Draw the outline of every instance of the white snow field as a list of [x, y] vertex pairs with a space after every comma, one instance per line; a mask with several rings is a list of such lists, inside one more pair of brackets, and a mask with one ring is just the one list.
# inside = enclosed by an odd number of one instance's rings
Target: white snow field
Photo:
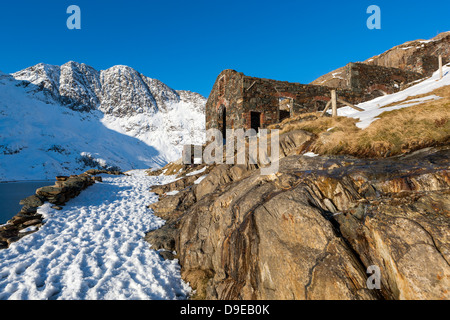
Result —
[[62, 211], [51, 209], [49, 203], [42, 206], [38, 212], [44, 214], [46, 223], [39, 231], [23, 238], [8, 249], [0, 251], [0, 300], [12, 299], [45, 300], [127, 300], [138, 299], [163, 300], [186, 299], [191, 291], [189, 285], [183, 282], [180, 276], [180, 268], [177, 261], [163, 260], [143, 239], [146, 232], [159, 228], [164, 224], [163, 220], [153, 215], [151, 210], [146, 207], [151, 203], [157, 201], [157, 195], [148, 191], [150, 186], [171, 181], [171, 177], [149, 177], [141, 169], [129, 172], [130, 176], [103, 176], [103, 182], [95, 184], [84, 191], [76, 198], [68, 202]]
[[[359, 128], [363, 129], [367, 128], [371, 123], [378, 119], [377, 117], [384, 112], [409, 107], [423, 103], [427, 101], [436, 100], [441, 98], [434, 95], [427, 96], [419, 99], [410, 100], [406, 102], [401, 102], [410, 97], [426, 94], [431, 92], [441, 87], [450, 85], [450, 63], [443, 67], [444, 78], [440, 80], [440, 74], [438, 70], [429, 78], [421, 82], [402, 91], [381, 97], [356, 105], [365, 111], [360, 112], [349, 107], [343, 107], [338, 109], [338, 115], [356, 118], [361, 121], [356, 124]], [[399, 103], [396, 105], [384, 108], [383, 107], [395, 103]]]
[[[0, 72], [0, 181], [47, 180], [59, 175], [79, 174], [91, 168], [128, 170], [160, 167], [181, 157], [183, 144], [202, 144], [205, 139], [204, 98], [197, 94], [184, 91], [175, 91], [153, 79], [145, 78], [146, 81], [158, 83], [153, 90], [153, 94], [166, 96], [170, 93], [172, 98], [158, 104], [150, 92], [143, 93], [131, 82], [124, 83], [122, 87], [104, 87], [103, 104], [97, 103], [96, 107], [88, 112], [83, 112], [71, 109], [41, 90], [41, 85], [49, 84], [54, 77], [59, 78], [58, 66], [41, 65], [43, 69], [53, 76], [40, 77], [25, 70], [18, 78]], [[71, 81], [61, 83], [55, 80], [54, 86], [62, 86], [64, 92], [76, 93], [80, 89], [80, 97], [89, 98], [91, 102], [97, 99], [81, 79], [76, 81], [69, 77]], [[123, 69], [129, 72], [130, 79], [138, 73], [130, 68], [117, 66], [107, 72], [112, 82], [123, 73]], [[70, 68], [70, 63], [65, 65], [63, 74], [76, 72]], [[110, 102], [110, 97], [117, 95], [122, 97]], [[111, 109], [124, 114], [107, 113]], [[128, 97], [135, 97], [137, 101], [127, 101]], [[60, 92], [55, 89], [55, 95], [60, 96]], [[76, 73], [81, 78], [84, 73]]]

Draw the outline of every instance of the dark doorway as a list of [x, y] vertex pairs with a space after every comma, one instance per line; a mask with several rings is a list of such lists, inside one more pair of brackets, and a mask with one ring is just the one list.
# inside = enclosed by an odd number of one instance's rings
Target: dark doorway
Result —
[[291, 111], [293, 108], [293, 100], [292, 98], [280, 97], [279, 99], [279, 103], [278, 112], [279, 110], [278, 117], [278, 121], [281, 122], [285, 119], [290, 117], [291, 115]]
[[226, 139], [226, 131], [227, 127], [226, 118], [226, 107], [223, 105], [222, 104], [218, 111], [218, 128], [221, 132], [223, 136], [223, 139]]
[[250, 114], [251, 118], [251, 129], [253, 129], [257, 132], [259, 132], [259, 129], [261, 125], [261, 113], [259, 112], [253, 112], [253, 110]]
[[227, 108], [223, 107], [222, 114], [222, 131], [223, 139], [226, 140], [226, 131], [227, 127], [226, 118], [226, 109]]
[[285, 119], [290, 117], [290, 112], [285, 110], [279, 110], [279, 122], [281, 122]]

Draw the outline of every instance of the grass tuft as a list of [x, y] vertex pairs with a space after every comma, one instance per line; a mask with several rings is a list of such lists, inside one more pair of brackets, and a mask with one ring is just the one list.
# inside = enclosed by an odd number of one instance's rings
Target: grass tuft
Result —
[[[379, 116], [379, 120], [374, 121], [369, 127], [363, 130], [356, 127], [357, 119], [342, 117], [333, 118], [327, 117], [320, 117], [320, 113], [306, 114], [289, 119], [280, 124], [280, 134], [295, 130], [303, 130], [311, 132], [317, 135], [317, 140], [310, 146], [313, 152], [324, 155], [332, 155], [347, 154], [360, 157], [383, 157], [396, 155], [413, 151], [427, 147], [448, 144], [450, 140], [450, 85], [427, 94], [440, 96], [442, 99], [422, 103], [417, 105], [383, 113]], [[407, 98], [407, 100], [420, 98], [425, 95]]]

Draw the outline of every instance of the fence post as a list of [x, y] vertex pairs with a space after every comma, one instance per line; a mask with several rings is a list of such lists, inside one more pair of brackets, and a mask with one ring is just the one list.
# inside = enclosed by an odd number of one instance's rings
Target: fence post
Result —
[[444, 78], [443, 77], [443, 64], [442, 55], [439, 55], [439, 65], [440, 75], [440, 79]]
[[337, 117], [337, 99], [336, 90], [332, 90], [331, 93], [332, 109], [332, 117]]

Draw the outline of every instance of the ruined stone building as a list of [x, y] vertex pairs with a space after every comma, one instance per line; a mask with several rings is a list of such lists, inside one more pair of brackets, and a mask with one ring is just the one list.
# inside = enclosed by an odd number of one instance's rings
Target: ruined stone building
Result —
[[298, 114], [318, 111], [322, 111], [329, 100], [331, 90], [336, 89], [338, 97], [350, 103], [355, 104], [370, 100], [382, 95], [394, 93], [404, 89], [408, 85], [417, 80], [425, 78], [438, 69], [438, 55], [443, 55], [445, 64], [450, 61], [450, 31], [428, 41], [419, 40], [403, 44], [388, 51], [363, 63], [351, 63], [318, 79], [311, 84], [302, 84], [251, 77], [233, 70], [225, 70], [221, 72], [214, 84], [206, 105], [206, 129], [215, 128], [222, 130], [244, 128], [257, 130], [279, 122], [288, 117]]
[[353, 104], [369, 100], [381, 95], [397, 92], [410, 82], [423, 78], [423, 74], [399, 69], [368, 65], [360, 63], [351, 63], [346, 67], [345, 84], [335, 88], [326, 86], [294, 83], [251, 77], [233, 70], [224, 70], [218, 77], [214, 85], [206, 105], [206, 129], [215, 128], [220, 130], [241, 128], [257, 130], [279, 122], [296, 114], [321, 111], [330, 99], [330, 91], [336, 88], [339, 97]]

